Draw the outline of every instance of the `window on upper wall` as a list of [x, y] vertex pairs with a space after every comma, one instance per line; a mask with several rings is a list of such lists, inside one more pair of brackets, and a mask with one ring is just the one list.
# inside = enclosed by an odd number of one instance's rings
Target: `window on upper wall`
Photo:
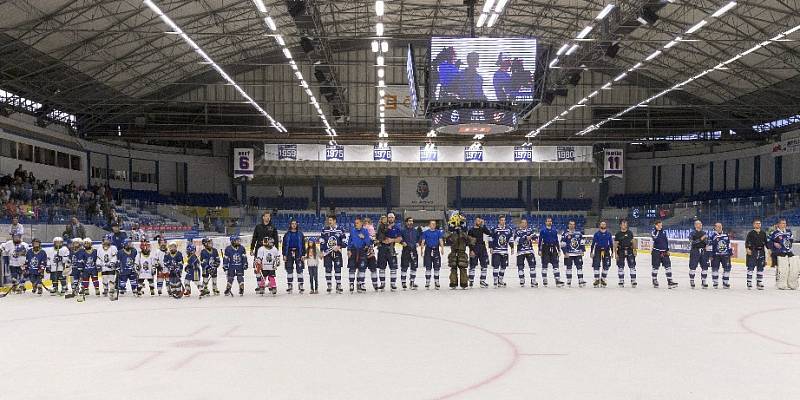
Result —
[[18, 159], [21, 160], [31, 162], [34, 160], [33, 153], [34, 146], [27, 144], [21, 143], [17, 143], [18, 155]]
[[56, 151], [45, 148], [39, 147], [35, 147], [35, 162], [41, 164], [53, 166], [55, 165], [55, 157]]
[[70, 155], [65, 153], [58, 152], [56, 158], [56, 166], [63, 168], [69, 169], [70, 167]]
[[5, 157], [12, 158], [16, 158], [16, 142], [10, 140], [4, 139], [0, 139], [0, 156]]
[[81, 157], [79, 156], [74, 155], [70, 155], [70, 165], [71, 169], [77, 171], [81, 171]]

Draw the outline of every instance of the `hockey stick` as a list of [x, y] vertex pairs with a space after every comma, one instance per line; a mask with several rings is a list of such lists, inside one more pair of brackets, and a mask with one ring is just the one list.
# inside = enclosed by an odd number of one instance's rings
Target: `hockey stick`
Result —
[[119, 297], [119, 284], [120, 274], [118, 269], [115, 269], [114, 287], [112, 291], [109, 292], [109, 297], [110, 301], [117, 301]]

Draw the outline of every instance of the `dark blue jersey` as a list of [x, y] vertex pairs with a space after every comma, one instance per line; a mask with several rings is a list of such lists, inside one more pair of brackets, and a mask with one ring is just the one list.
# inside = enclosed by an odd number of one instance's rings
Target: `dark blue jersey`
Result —
[[576, 231], [564, 231], [561, 238], [562, 248], [564, 253], [569, 256], [582, 256], [585, 251], [585, 244], [582, 232]]
[[211, 249], [203, 248], [200, 253], [200, 258], [201, 266], [204, 271], [217, 269], [220, 265], [220, 257], [218, 251], [212, 247]]
[[513, 239], [513, 233], [510, 227], [506, 226], [498, 226], [490, 230], [491, 233], [490, 238], [490, 248], [492, 253], [499, 254], [508, 254], [508, 248]]
[[404, 227], [401, 231], [402, 242], [408, 246], [414, 247], [418, 245], [421, 240], [421, 234], [419, 229], [415, 227], [407, 228], [409, 227]]
[[366, 228], [362, 228], [359, 229], [353, 228], [350, 233], [348, 240], [348, 249], [358, 251], [363, 250], [370, 246], [372, 242], [369, 233]]
[[111, 243], [118, 249], [123, 249], [125, 240], [128, 238], [127, 232], [121, 231], [117, 233], [112, 233]]
[[225, 248], [224, 254], [224, 267], [230, 269], [230, 268], [239, 269], [247, 269], [248, 265], [248, 261], [246, 253], [243, 246], [239, 246], [235, 248], [230, 245]]
[[730, 238], [726, 232], [719, 233], [714, 231], [708, 236], [711, 244], [712, 251], [714, 255], [725, 256], [730, 256], [732, 253]]
[[433, 248], [437, 248], [440, 244], [440, 240], [442, 240], [445, 234], [441, 230], [435, 229], [431, 229], [433, 230], [428, 230], [423, 232], [422, 237], [426, 247]]
[[87, 250], [84, 248], [79, 251], [78, 257], [78, 261], [80, 265], [80, 269], [92, 271], [97, 269], [97, 251], [94, 249]]
[[29, 271], [43, 271], [47, 268], [48, 262], [48, 258], [46, 252], [40, 248], [37, 252], [32, 249], [28, 249], [26, 256], [26, 264]]
[[559, 238], [558, 231], [552, 227], [548, 228], [546, 227], [540, 230], [538, 244], [540, 251], [544, 246], [555, 247], [557, 248], [559, 245]]
[[662, 230], [658, 230], [654, 229], [651, 235], [653, 239], [653, 249], [657, 251], [662, 251], [664, 252], [669, 251], [669, 243], [666, 231]]
[[118, 264], [121, 271], [128, 272], [134, 271], [136, 268], [136, 262], [137, 250], [133, 248], [129, 250], [122, 248], [124, 249], [117, 254], [118, 260]]
[[536, 235], [533, 229], [529, 228], [523, 229], [518, 229], [514, 231], [513, 241], [516, 247], [516, 252], [518, 255], [529, 254], [533, 254], [534, 252], [533, 244], [536, 239]]
[[174, 253], [168, 252], [164, 254], [163, 259], [162, 266], [170, 272], [179, 272], [183, 270], [184, 266], [184, 259], [183, 255], [179, 250]]
[[188, 259], [187, 261], [186, 270], [188, 274], [192, 274], [200, 268], [200, 261], [198, 256], [194, 254], [191, 254]]
[[769, 240], [769, 247], [774, 255], [784, 255], [788, 254], [792, 252], [793, 240], [793, 236], [791, 230], [787, 228], [785, 231], [782, 231], [777, 229], [773, 231], [770, 235]]
[[333, 249], [337, 246], [344, 249], [344, 241], [345, 235], [342, 229], [337, 226], [332, 227], [325, 227], [320, 235], [320, 249], [324, 256], [333, 251]]

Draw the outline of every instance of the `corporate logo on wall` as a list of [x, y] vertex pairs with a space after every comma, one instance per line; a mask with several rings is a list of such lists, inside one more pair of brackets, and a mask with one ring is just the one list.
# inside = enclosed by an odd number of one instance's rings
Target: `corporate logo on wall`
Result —
[[278, 145], [277, 158], [281, 161], [286, 160], [297, 161], [297, 144], [288, 144], [286, 145]]
[[464, 152], [464, 162], [483, 162], [484, 156], [484, 149], [481, 147], [475, 147], [469, 146], [471, 147], [465, 147]]
[[244, 177], [247, 178], [253, 178], [254, 174], [254, 149], [250, 148], [234, 148], [234, 178]]
[[575, 161], [575, 146], [557, 146], [557, 160], [560, 161], [566, 161], [564, 160]]
[[800, 153], [800, 138], [796, 138], [780, 142], [774, 144], [772, 151], [773, 156], [780, 156], [785, 154], [789, 154]]
[[389, 162], [392, 161], [392, 151], [391, 147], [382, 147], [378, 145], [374, 145], [373, 150], [373, 161], [385, 161]]
[[438, 148], [434, 147], [420, 146], [420, 153], [419, 151], [420, 158], [420, 162], [438, 162]]
[[425, 199], [429, 196], [430, 192], [430, 188], [428, 183], [427, 181], [423, 179], [418, 182], [416, 192], [417, 196], [421, 199]]
[[533, 151], [532, 147], [526, 146], [514, 146], [514, 162], [532, 162], [533, 158]]
[[340, 145], [326, 145], [325, 152], [326, 161], [344, 161], [345, 157], [345, 153], [344, 146]]

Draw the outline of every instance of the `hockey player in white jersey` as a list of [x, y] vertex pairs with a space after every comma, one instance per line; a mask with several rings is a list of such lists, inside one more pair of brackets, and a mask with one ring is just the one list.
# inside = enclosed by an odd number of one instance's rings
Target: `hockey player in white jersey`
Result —
[[[62, 237], [55, 237], [53, 240], [53, 250], [50, 256], [49, 265], [50, 279], [52, 283], [52, 287], [50, 291], [51, 295], [65, 295], [67, 288], [67, 277], [69, 273], [70, 251], [68, 247], [63, 245], [64, 241]], [[61, 286], [61, 290], [59, 293], [58, 289], [59, 283]]]
[[11, 283], [12, 285], [9, 292], [21, 293], [25, 291], [23, 269], [26, 262], [26, 257], [29, 246], [27, 243], [23, 242], [21, 234], [12, 234], [12, 240], [6, 242], [2, 245], [3, 255], [9, 257], [9, 268], [11, 276]]
[[157, 254], [151, 250], [151, 244], [144, 240], [140, 245], [140, 251], [137, 255], [135, 260], [138, 282], [138, 295], [141, 295], [144, 289], [145, 281], [147, 282], [150, 290], [150, 295], [154, 297], [155, 293], [154, 275], [156, 272], [156, 266], [160, 263]]
[[159, 235], [160, 236], [156, 236], [157, 244], [158, 247], [152, 252], [156, 255], [157, 264], [156, 265], [156, 273], [157, 275], [156, 280], [158, 292], [158, 296], [162, 294], [162, 289], [165, 281], [169, 280], [169, 271], [165, 268], [164, 263], [164, 257], [168, 252], [168, 248], [166, 239]]
[[267, 284], [269, 292], [273, 295], [277, 294], [276, 281], [275, 277], [277, 268], [280, 266], [281, 254], [279, 250], [274, 245], [274, 239], [270, 237], [264, 237], [262, 240], [263, 245], [259, 247], [257, 253], [255, 261], [255, 272], [263, 278], [258, 281], [260, 282], [259, 293], [263, 295], [265, 291], [264, 282], [268, 282]]
[[103, 285], [103, 296], [107, 296], [109, 292], [109, 283], [116, 278], [116, 270], [118, 262], [118, 248], [112, 244], [113, 238], [111, 234], [106, 234], [103, 238], [102, 244], [97, 250], [97, 267], [101, 270]]

